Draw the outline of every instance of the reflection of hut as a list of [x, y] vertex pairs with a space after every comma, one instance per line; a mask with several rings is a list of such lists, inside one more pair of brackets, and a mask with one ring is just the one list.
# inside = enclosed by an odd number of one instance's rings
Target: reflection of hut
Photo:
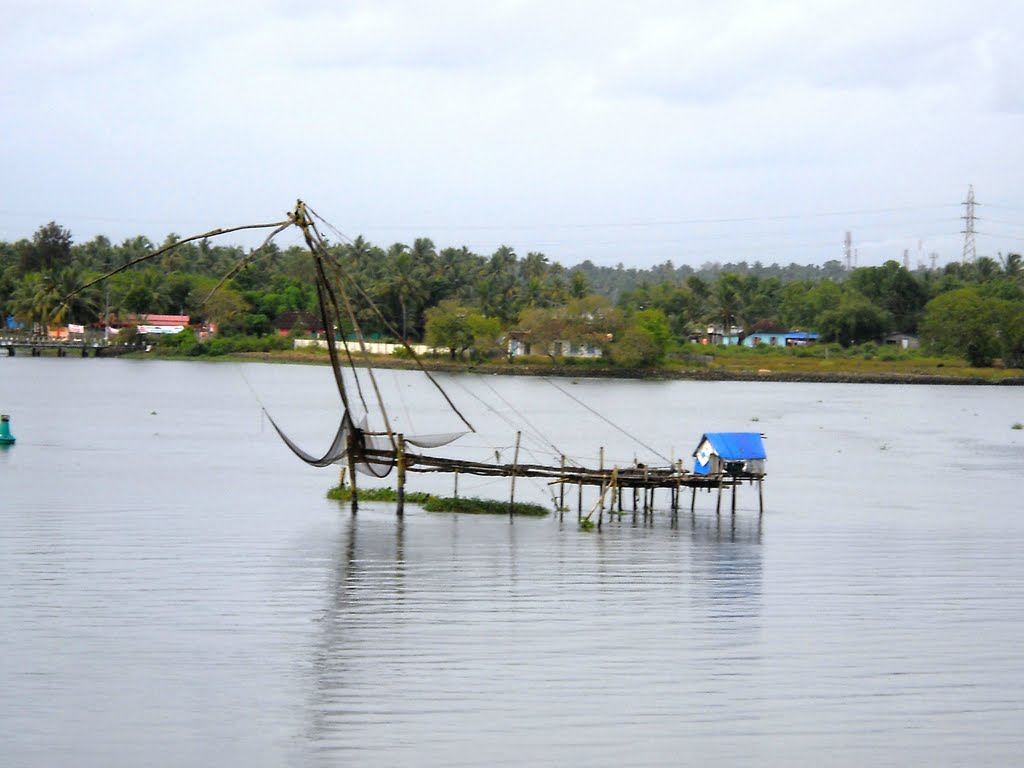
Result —
[[761, 434], [746, 432], [726, 432], [722, 433], [705, 433], [693, 454], [695, 459], [694, 474], [713, 475], [721, 473], [751, 477], [764, 477], [766, 454]]

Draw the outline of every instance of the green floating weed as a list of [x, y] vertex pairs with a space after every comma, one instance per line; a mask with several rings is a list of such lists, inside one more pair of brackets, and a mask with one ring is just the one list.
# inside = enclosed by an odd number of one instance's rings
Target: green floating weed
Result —
[[1017, 422], [1012, 425], [1012, 429], [1017, 430], [1024, 430], [1024, 423], [1018, 422]]
[[[365, 489], [358, 489], [358, 500], [363, 501], [397, 502], [398, 496], [397, 491], [392, 488], [369, 488]], [[337, 486], [330, 489], [327, 493], [327, 499], [339, 501], [350, 501], [352, 497], [351, 486], [341, 487]], [[430, 497], [428, 493], [406, 491], [405, 501], [414, 504], [424, 504]]]
[[442, 497], [430, 496], [423, 505], [424, 509], [431, 512], [452, 512], [468, 514], [509, 514], [511, 505], [511, 510], [514, 515], [539, 517], [549, 515], [549, 509], [537, 504], [518, 502], [511, 504], [507, 501], [500, 501], [463, 497]]

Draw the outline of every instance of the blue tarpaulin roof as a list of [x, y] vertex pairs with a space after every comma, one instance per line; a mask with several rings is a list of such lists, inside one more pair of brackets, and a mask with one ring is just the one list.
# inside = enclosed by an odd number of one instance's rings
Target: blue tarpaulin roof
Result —
[[705, 433], [694, 452], [694, 456], [705, 438], [710, 442], [715, 451], [722, 460], [766, 459], [766, 453], [760, 432], [724, 432], [722, 433]]

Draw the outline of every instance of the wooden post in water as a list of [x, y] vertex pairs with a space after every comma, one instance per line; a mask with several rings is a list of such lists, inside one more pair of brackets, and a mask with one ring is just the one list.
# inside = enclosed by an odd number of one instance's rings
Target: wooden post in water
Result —
[[759, 509], [759, 515], [763, 515], [763, 478], [758, 478], [758, 487]]
[[561, 477], [559, 497], [559, 513], [561, 515], [565, 507], [565, 474], [566, 458], [564, 454], [563, 454], [560, 461], [561, 473]]
[[732, 485], [731, 508], [732, 514], [735, 514], [736, 510], [737, 480], [734, 477]]
[[682, 470], [682, 459], [679, 459], [676, 466], [674, 492], [672, 506], [673, 512], [678, 511], [679, 504], [680, 490], [681, 490], [680, 485]]
[[578, 484], [578, 523], [582, 518], [582, 509], [583, 487], [582, 478]]
[[605, 503], [605, 491], [608, 486], [608, 483], [604, 476], [604, 448], [603, 446], [599, 448], [599, 469], [602, 478], [601, 482], [600, 505], [601, 512], [603, 514]]
[[716, 514], [720, 514], [721, 501], [722, 491], [722, 480], [720, 476], [718, 483], [718, 494], [716, 506]]
[[514, 509], [514, 501], [516, 474], [521, 436], [521, 432], [517, 431], [515, 445], [513, 462], [512, 467], [511, 481], [510, 502], [509, 511], [510, 523], [513, 519]]
[[454, 478], [453, 497], [458, 499], [458, 485], [459, 473], [457, 469], [453, 473]]
[[347, 447], [348, 471], [351, 490], [351, 512], [354, 516], [358, 510], [358, 501], [356, 477], [356, 460], [355, 456], [357, 443], [355, 428], [349, 420], [349, 432], [347, 438]]
[[644, 485], [643, 500], [643, 511], [646, 516], [649, 508], [649, 492], [650, 490], [648, 486], [649, 472], [647, 465], [645, 464], [643, 474]]
[[402, 517], [404, 513], [405, 487], [406, 475], [404, 434], [396, 434], [396, 441], [397, 488], [397, 501], [396, 508], [397, 516]]
[[697, 489], [696, 485], [692, 486], [691, 507], [691, 514], [695, 513], [695, 501]]

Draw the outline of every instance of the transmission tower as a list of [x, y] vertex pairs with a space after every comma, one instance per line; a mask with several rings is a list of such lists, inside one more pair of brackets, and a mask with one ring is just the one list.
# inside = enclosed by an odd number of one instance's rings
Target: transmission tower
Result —
[[961, 217], [965, 222], [965, 228], [961, 233], [965, 235], [962, 261], [965, 263], [972, 263], [976, 260], [975, 225], [976, 221], [975, 210], [976, 203], [974, 194], [973, 185], [969, 185], [967, 199], [963, 204], [965, 207], [965, 215]]
[[844, 250], [846, 269], [849, 272], [852, 268], [852, 235], [850, 231], [845, 232]]

